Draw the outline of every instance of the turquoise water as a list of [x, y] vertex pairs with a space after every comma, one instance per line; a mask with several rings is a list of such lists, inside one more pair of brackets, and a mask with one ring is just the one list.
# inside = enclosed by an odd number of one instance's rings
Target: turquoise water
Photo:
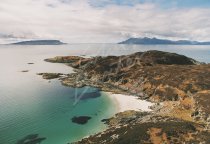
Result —
[[[109, 117], [113, 110], [110, 105], [110, 101], [107, 97], [102, 95], [101, 97], [92, 99], [84, 100], [79, 101], [76, 105], [73, 104], [75, 99], [71, 97], [75, 94], [75, 89], [63, 87], [58, 82], [54, 81], [53, 82], [39, 85], [33, 87], [33, 88], [22, 91], [16, 90], [15, 94], [14, 92], [15, 97], [4, 100], [7, 103], [1, 103], [1, 108], [3, 107], [0, 112], [1, 113], [0, 138], [2, 144], [10, 144], [14, 143], [19, 139], [24, 137], [30, 134], [38, 134], [42, 137], [48, 138], [42, 144], [65, 143], [80, 139], [85, 136], [95, 133], [105, 128], [105, 126], [100, 121], [101, 119]], [[90, 116], [93, 118], [85, 125], [81, 125], [75, 124], [71, 122], [71, 118], [75, 116], [79, 116], [84, 115]], [[91, 91], [96, 91], [92, 88], [87, 87], [82, 89], [78, 89], [77, 92], [81, 92], [87, 88], [86, 92]], [[7, 94], [1, 92], [0, 95], [2, 96]]]
[[[78, 89], [71, 88], [62, 86], [58, 80], [47, 81], [36, 75], [39, 72], [55, 72], [68, 73], [73, 72], [71, 68], [62, 64], [55, 64], [44, 62], [43, 59], [60, 55], [86, 55], [90, 56], [103, 55], [115, 55], [128, 54], [139, 51], [143, 51], [153, 49], [161, 50], [183, 54], [203, 62], [210, 62], [210, 46], [170, 46], [158, 45], [154, 46], [132, 45], [98, 44], [76, 44], [72, 45], [52, 46], [18, 46], [0, 45], [0, 116], [0, 144], [15, 144], [16, 141], [30, 134], [39, 134], [40, 137], [47, 137], [41, 144], [65, 144], [80, 139], [85, 136], [99, 132], [107, 127], [100, 121], [102, 119], [111, 117], [116, 111], [114, 104], [111, 101], [106, 95], [102, 95], [96, 98], [81, 100], [75, 105], [75, 101], [74, 96], [83, 93], [87, 93], [97, 91], [96, 89], [89, 87]], [[83, 125], [74, 124], [70, 121], [73, 116], [81, 116], [83, 115], [91, 116], [92, 118], [87, 124]], [[21, 70], [29, 70], [29, 73], [22, 73]], [[32, 65], [27, 65], [31, 62], [35, 63]]]

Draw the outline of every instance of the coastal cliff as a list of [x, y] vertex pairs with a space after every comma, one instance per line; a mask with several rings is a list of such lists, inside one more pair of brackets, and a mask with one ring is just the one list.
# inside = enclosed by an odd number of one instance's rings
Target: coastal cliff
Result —
[[130, 95], [135, 95], [142, 99], [156, 103], [156, 106], [153, 107], [154, 113], [149, 113], [130, 111], [124, 112], [117, 114], [112, 118], [104, 120], [102, 121], [108, 124], [110, 128], [103, 132], [89, 137], [82, 140], [76, 143], [152, 143], [208, 143], [210, 140], [210, 111], [209, 107], [210, 99], [210, 64], [201, 63], [195, 60], [182, 55], [159, 51], [149, 51], [145, 52], [139, 52], [129, 55], [100, 57], [86, 58], [75, 56], [60, 56], [53, 58], [46, 59], [47, 62], [60, 63], [64, 63], [74, 68], [75, 68], [75, 73], [69, 74], [59, 78], [64, 86], [76, 87], [93, 86], [105, 91]]

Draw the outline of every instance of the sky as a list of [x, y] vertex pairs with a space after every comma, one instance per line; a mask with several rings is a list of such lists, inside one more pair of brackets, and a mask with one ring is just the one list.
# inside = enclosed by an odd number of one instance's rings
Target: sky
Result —
[[174, 40], [181, 39], [203, 41], [210, 41], [210, 0], [0, 0], [0, 44], [26, 40], [45, 39], [57, 39], [69, 43], [115, 43], [133, 37], [151, 37], [164, 38]]

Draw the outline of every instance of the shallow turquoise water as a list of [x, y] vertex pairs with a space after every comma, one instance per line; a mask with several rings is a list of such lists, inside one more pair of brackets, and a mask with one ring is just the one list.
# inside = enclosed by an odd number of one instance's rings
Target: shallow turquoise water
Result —
[[[18, 140], [30, 134], [38, 134], [42, 137], [48, 138], [40, 144], [63, 144], [80, 139], [85, 136], [86, 136], [97, 132], [107, 127], [101, 122], [101, 119], [111, 117], [116, 111], [115, 106], [107, 96], [103, 95], [97, 98], [91, 99], [81, 100], [74, 106], [75, 98], [74, 100], [75, 93], [89, 92], [96, 91], [96, 89], [88, 87], [77, 89], [65, 87], [61, 85], [59, 81], [55, 80], [48, 82], [35, 74], [39, 72], [55, 72], [68, 73], [73, 72], [71, 68], [62, 64], [53, 64], [44, 62], [43, 59], [60, 55], [86, 55], [90, 56], [101, 55], [115, 55], [128, 54], [139, 51], [143, 51], [153, 49], [175, 52], [186, 55], [188, 56], [204, 62], [210, 62], [210, 46], [168, 46], [160, 45], [152, 46], [132, 45], [98, 44], [73, 44], [75, 45], [52, 46], [10, 46], [0, 45], [0, 63], [1, 67], [0, 72], [0, 144], [13, 144]], [[74, 116], [79, 116], [81, 115], [85, 115], [93, 117], [86, 125], [78, 125], [71, 122], [71, 118]], [[29, 70], [29, 73], [22, 73], [21, 70]], [[28, 63], [33, 61], [34, 65], [28, 65]]]
[[[71, 97], [75, 95], [75, 89], [61, 86], [58, 82], [54, 81], [50, 83], [41, 84], [30, 88], [23, 91], [16, 89], [14, 93], [10, 93], [15, 96], [9, 96], [8, 99], [4, 97], [4, 104], [1, 100], [0, 122], [1, 120], [0, 129], [0, 138], [1, 144], [10, 144], [14, 143], [19, 139], [24, 137], [30, 134], [38, 134], [42, 137], [48, 138], [42, 144], [65, 143], [80, 139], [88, 134], [92, 134], [101, 130], [106, 127], [100, 121], [101, 119], [110, 117], [110, 114], [112, 114], [113, 110], [110, 104], [110, 100], [105, 96], [101, 96], [97, 98], [92, 99], [88, 99], [79, 101], [76, 105], [73, 104], [75, 99]], [[80, 116], [82, 115], [92, 116], [92, 118], [87, 124], [81, 125], [75, 124], [70, 121], [73, 116]], [[96, 91], [92, 88], [87, 87], [82, 89], [78, 89], [77, 92], [81, 92], [85, 89], [88, 91]], [[0, 95], [2, 96], [9, 95], [0, 91]]]

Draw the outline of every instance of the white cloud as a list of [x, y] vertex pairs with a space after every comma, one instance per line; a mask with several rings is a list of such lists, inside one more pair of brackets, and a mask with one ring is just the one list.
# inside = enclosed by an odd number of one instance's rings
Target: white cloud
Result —
[[[202, 40], [200, 41], [210, 40], [210, 10], [203, 8], [162, 9], [157, 5], [151, 3], [139, 4], [132, 6], [110, 4], [104, 7], [94, 7], [90, 1], [91, 0], [1, 0], [0, 7], [0, 38], [1, 42], [7, 42], [12, 40], [29, 39], [59, 39], [68, 42], [117, 42], [132, 36], [139, 37], [148, 36], [175, 39], [181, 39]], [[110, 0], [103, 0], [108, 1]]]

